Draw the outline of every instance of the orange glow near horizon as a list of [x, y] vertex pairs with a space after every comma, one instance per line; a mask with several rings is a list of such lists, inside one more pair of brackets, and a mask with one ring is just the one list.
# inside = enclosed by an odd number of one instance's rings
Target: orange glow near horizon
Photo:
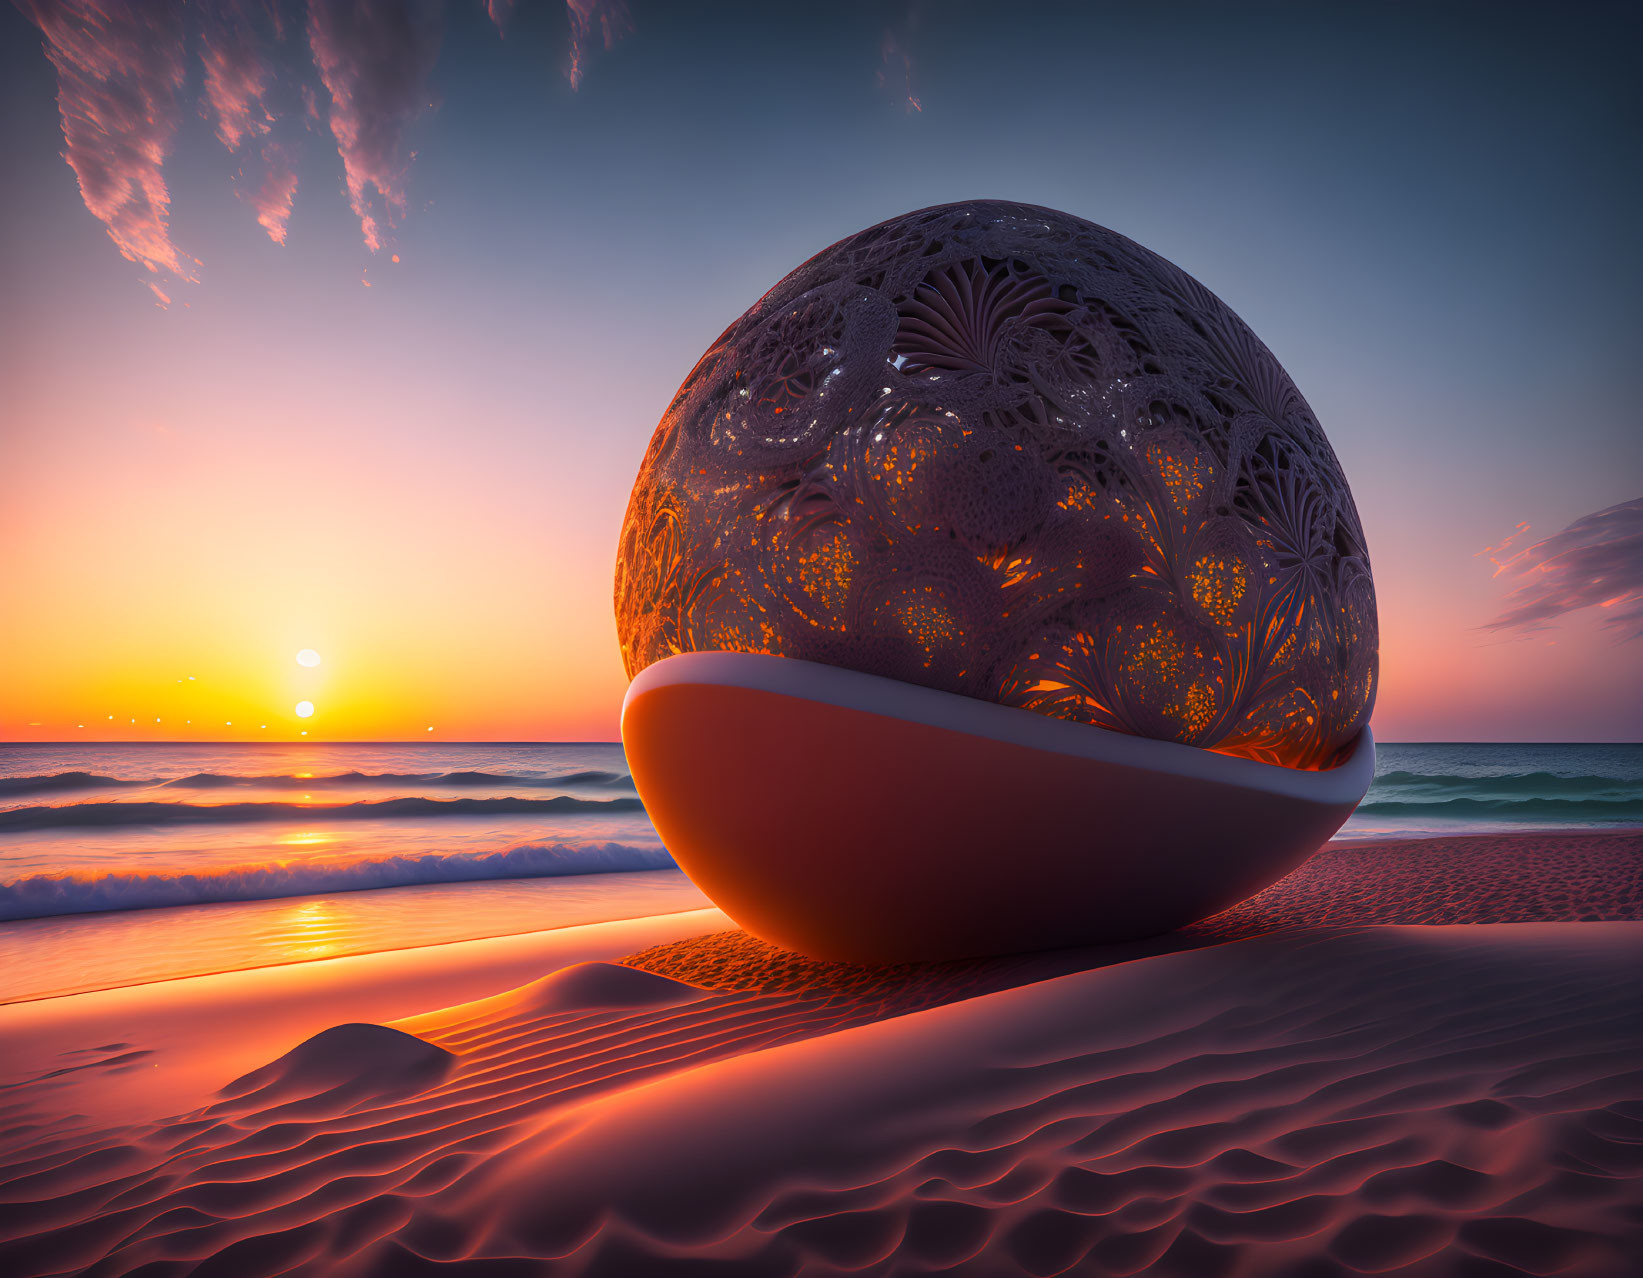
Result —
[[[20, 490], [0, 476], [0, 536], [26, 550], [9, 565], [10, 598], [27, 601], [29, 624], [0, 626], [0, 668], [25, 675], [0, 681], [0, 741], [93, 741], [615, 740], [625, 685], [609, 600], [608, 557], [592, 536], [581, 561], [542, 576], [558, 585], [521, 589], [531, 565], [486, 559], [477, 545], [454, 538], [461, 511], [448, 511], [445, 546], [402, 519], [409, 548], [396, 554], [387, 531], [351, 543], [343, 556], [328, 549], [384, 511], [316, 516], [269, 544], [253, 520], [213, 497], [205, 511], [166, 513], [172, 496], [204, 479], [196, 470], [163, 482], [158, 467], [139, 472], [122, 496], [110, 476], [101, 476], [99, 500], [78, 505], [70, 522], [54, 511], [73, 485]], [[1430, 573], [1431, 546], [1411, 536], [1373, 546], [1381, 606], [1382, 684], [1373, 726], [1379, 740], [1580, 738], [1569, 710], [1637, 696], [1635, 666], [1588, 609], [1531, 638], [1504, 641], [1475, 628], [1496, 609], [1501, 590], [1483, 561], [1464, 592]], [[323, 655], [318, 667], [299, 666], [293, 655], [309, 646]], [[197, 536], [193, 520], [217, 519], [221, 535]], [[310, 699], [320, 711], [304, 721], [293, 707]], [[51, 537], [24, 537], [30, 527], [51, 529]]]
[[[307, 409], [316, 385], [345, 386], [344, 373], [328, 363], [235, 410], [234, 430], [219, 429], [215, 409], [237, 379], [256, 380], [253, 355], [223, 361], [167, 418], [135, 410], [126, 382], [141, 372], [132, 364], [108, 379], [74, 377], [69, 355], [41, 354], [59, 367], [7, 392], [17, 409], [0, 447], [0, 580], [8, 615], [0, 630], [0, 667], [19, 676], [0, 680], [0, 741], [614, 740], [624, 683], [609, 596], [623, 487], [611, 474], [594, 494], [581, 474], [522, 474], [513, 490], [439, 435], [454, 406], [429, 393], [421, 409], [401, 400], [391, 423], [344, 437], [330, 427], [336, 413], [379, 424], [385, 415], [346, 388], [323, 421]], [[399, 429], [420, 435], [414, 454], [389, 447]], [[301, 700], [319, 708], [308, 720], [294, 712]], [[151, 384], [139, 398], [150, 404], [164, 396]]]
[[[184, 514], [168, 521], [164, 497], [138, 508], [137, 498], [107, 496], [101, 510], [76, 510], [77, 524], [52, 553], [27, 552], [9, 566], [16, 598], [37, 601], [31, 624], [0, 627], [0, 665], [27, 675], [0, 682], [0, 741], [112, 741], [615, 740], [625, 685], [611, 612], [605, 557], [593, 552], [561, 574], [562, 603], [553, 605], [546, 589], [520, 590], [528, 566], [485, 562], [475, 546], [427, 541], [394, 555], [384, 535], [339, 560], [325, 546], [343, 535], [340, 517], [282, 534], [284, 549], [272, 553], [246, 520], [215, 504], [226, 535], [195, 538]], [[1569, 709], [1636, 695], [1631, 664], [1588, 609], [1531, 638], [1504, 641], [1477, 630], [1501, 595], [1484, 561], [1465, 592], [1419, 571], [1431, 550], [1411, 537], [1374, 548], [1381, 601], [1382, 687], [1373, 725], [1379, 740], [1533, 739], [1525, 726], [1543, 722], [1551, 739], [1577, 739], [1580, 729], [1566, 725]], [[53, 493], [20, 491], [0, 480], [0, 528], [10, 545], [30, 545], [17, 532], [29, 520], [65, 530], [48, 509]], [[145, 566], [188, 546], [188, 560], [163, 573]], [[318, 667], [299, 666], [294, 654], [310, 646], [323, 656]], [[235, 570], [235, 557], [259, 555], [255, 572]], [[294, 705], [313, 700], [319, 713], [299, 720]], [[445, 582], [455, 601], [446, 601], [428, 582]], [[76, 568], [73, 590], [53, 585]]]
[[[613, 675], [603, 696], [586, 680], [565, 681], [577, 695], [564, 697], [546, 668], [532, 675], [533, 658], [518, 639], [503, 646], [507, 660], [494, 665], [442, 659], [442, 652], [418, 652], [408, 643], [383, 641], [370, 645], [368, 661], [351, 660], [347, 641], [336, 643], [337, 657], [319, 669], [299, 669], [274, 651], [286, 645], [246, 643], [243, 651], [212, 654], [196, 635], [192, 655], [165, 656], [186, 641], [176, 625], [154, 618], [146, 635], [129, 633], [127, 644], [114, 648], [75, 644], [56, 654], [8, 653], [9, 667], [32, 669], [31, 680], [0, 690], [0, 739], [15, 741], [332, 741], [413, 739], [478, 740], [610, 740], [616, 737], [614, 712], [625, 686], [611, 640]], [[454, 648], [457, 637], [445, 634], [441, 648]], [[7, 648], [21, 647], [16, 636], [7, 641]]]

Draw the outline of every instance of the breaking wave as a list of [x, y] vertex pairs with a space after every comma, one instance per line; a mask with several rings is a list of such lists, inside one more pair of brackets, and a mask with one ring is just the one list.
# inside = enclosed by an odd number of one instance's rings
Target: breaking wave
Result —
[[[1417, 824], [1435, 818], [1451, 821], [1490, 829], [1530, 823], [1551, 827], [1624, 824], [1643, 821], [1643, 780], [1636, 771], [1636, 761], [1620, 747], [1598, 756], [1591, 747], [1575, 747], [1600, 766], [1590, 771], [1552, 771], [1530, 767], [1513, 770], [1483, 766], [1469, 776], [1464, 767], [1452, 770], [1436, 766], [1430, 771], [1394, 768], [1377, 775], [1356, 817], [1392, 818], [1399, 825]], [[1419, 756], [1420, 747], [1392, 746], [1386, 752]], [[1480, 762], [1490, 761], [1491, 747], [1472, 748]], [[1464, 752], [1453, 747], [1428, 747], [1458, 755]], [[1527, 753], [1537, 747], [1521, 747]]]
[[478, 771], [461, 771], [426, 773], [365, 773], [354, 771], [319, 777], [306, 777], [288, 774], [258, 776], [204, 772], [164, 782], [167, 788], [264, 788], [325, 789], [376, 788], [398, 785], [413, 785], [444, 788], [482, 787], [491, 788], [556, 789], [571, 787], [633, 788], [631, 778], [623, 773], [586, 770], [553, 776], [538, 776]]
[[663, 849], [615, 843], [554, 843], [524, 843], [500, 851], [447, 854], [394, 855], [347, 861], [315, 861], [285, 865], [231, 866], [187, 872], [106, 872], [32, 875], [0, 886], [0, 921], [118, 910], [269, 899], [381, 888], [491, 880], [567, 876], [673, 868], [674, 862]]
[[369, 773], [356, 771], [320, 776], [289, 774], [249, 775], [206, 771], [174, 779], [124, 779], [80, 771], [30, 776], [0, 777], [0, 797], [94, 789], [150, 787], [192, 789], [240, 788], [322, 790], [393, 787], [545, 789], [588, 788], [633, 791], [633, 782], [627, 773], [595, 770], [583, 770], [554, 775], [541, 775], [463, 771], [416, 773]]
[[10, 777], [0, 777], [0, 798], [16, 795], [39, 794], [88, 789], [143, 786], [151, 783], [144, 781], [131, 781], [84, 772], [64, 772], [50, 775]]
[[1571, 776], [1540, 772], [1486, 776], [1470, 776], [1393, 771], [1376, 777], [1372, 794], [1390, 791], [1456, 795], [1460, 797], [1493, 797], [1508, 800], [1519, 796], [1536, 798], [1599, 795], [1607, 793], [1627, 797], [1639, 796], [1639, 782], [1609, 776], [1585, 775]]
[[1643, 822], [1643, 798], [1581, 799], [1534, 797], [1521, 799], [1459, 797], [1446, 800], [1418, 802], [1370, 799], [1359, 805], [1356, 813], [1384, 816], [1475, 818], [1491, 817], [1514, 821], [1538, 821], [1558, 824], [1592, 822], [1606, 823]]
[[156, 826], [286, 821], [405, 819], [474, 816], [560, 816], [580, 813], [601, 814], [643, 811], [638, 797], [595, 800], [562, 795], [549, 798], [510, 797], [437, 799], [418, 796], [334, 804], [254, 802], [203, 805], [154, 801], [102, 802], [26, 807], [0, 812], [0, 834], [52, 828]]

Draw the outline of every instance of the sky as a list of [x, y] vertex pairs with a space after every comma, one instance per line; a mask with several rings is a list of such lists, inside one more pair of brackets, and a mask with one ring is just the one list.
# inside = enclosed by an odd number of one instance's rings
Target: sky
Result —
[[618, 531], [644, 448], [675, 388], [716, 335], [781, 276], [821, 248], [876, 221], [922, 206], [981, 196], [1045, 204], [1118, 230], [1182, 266], [1228, 302], [1279, 357], [1323, 424], [1351, 482], [1369, 543], [1381, 614], [1382, 680], [1373, 727], [1381, 740], [1638, 740], [1643, 717], [1643, 452], [1636, 367], [1643, 288], [1643, 103], [1634, 69], [1643, 23], [1634, 5], [837, 3], [833, 5], [229, 0], [153, 5], [26, 0], [0, 11], [0, 297], [0, 740], [614, 740], [624, 683], [610, 595]]

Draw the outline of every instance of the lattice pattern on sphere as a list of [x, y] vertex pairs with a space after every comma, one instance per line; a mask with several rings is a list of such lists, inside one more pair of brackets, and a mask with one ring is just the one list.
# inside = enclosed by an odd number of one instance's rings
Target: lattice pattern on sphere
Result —
[[1098, 726], [1301, 768], [1329, 767], [1368, 720], [1376, 691], [1378, 635], [1374, 589], [1360, 522], [1339, 464], [1308, 406], [1277, 360], [1227, 306], [1181, 269], [1116, 233], [1053, 210], [995, 201], [926, 208], [872, 227], [825, 250], [787, 276], [723, 333], [688, 375], [656, 430], [634, 488], [619, 549], [615, 596], [620, 639], [629, 676], [672, 654], [706, 649], [768, 653], [843, 666]]

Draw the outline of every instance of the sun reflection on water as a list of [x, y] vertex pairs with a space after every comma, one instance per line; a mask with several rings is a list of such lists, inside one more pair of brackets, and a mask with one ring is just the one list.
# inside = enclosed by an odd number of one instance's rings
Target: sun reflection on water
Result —
[[269, 946], [279, 954], [277, 961], [293, 962], [328, 957], [342, 950], [342, 938], [346, 927], [338, 912], [328, 900], [311, 900], [292, 908], [279, 916]]

